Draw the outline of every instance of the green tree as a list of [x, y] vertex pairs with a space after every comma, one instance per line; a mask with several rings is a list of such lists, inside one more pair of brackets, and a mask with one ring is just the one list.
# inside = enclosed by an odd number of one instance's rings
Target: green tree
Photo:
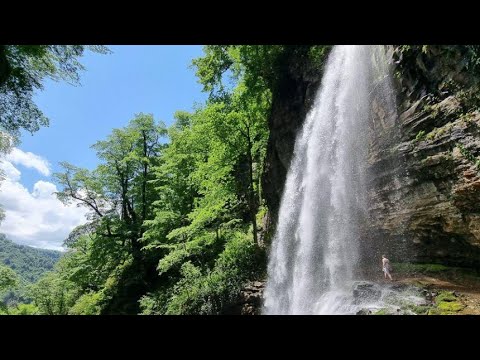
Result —
[[[274, 94], [280, 81], [284, 81], [293, 69], [300, 68], [307, 64], [306, 68], [316, 71], [321, 70], [331, 45], [219, 45], [209, 45], [204, 47], [204, 56], [193, 60], [192, 64], [196, 70], [197, 77], [204, 87], [204, 91], [209, 92], [212, 99], [221, 98], [239, 83], [244, 82], [249, 95], [256, 98], [256, 94], [263, 93], [267, 88]], [[233, 79], [233, 85], [224, 82]]]
[[[0, 266], [0, 292], [5, 291], [3, 290], [11, 289], [17, 286], [18, 282], [18, 277], [14, 271], [8, 267], [1, 265]], [[1, 300], [0, 303], [0, 314], [4, 313], [8, 314], [9, 312], [7, 307]]]
[[32, 286], [30, 292], [34, 302], [40, 314], [49, 315], [67, 315], [70, 308], [74, 305], [76, 300], [80, 295], [79, 290], [74, 283], [64, 279], [60, 274], [54, 271], [48, 273]]
[[8, 267], [1, 265], [0, 266], [0, 291], [1, 291], [15, 287], [18, 283], [18, 277], [14, 271]]
[[[115, 275], [119, 285], [117, 289], [124, 295], [109, 294], [114, 301], [136, 296], [149, 282], [145, 277], [148, 272], [149, 265], [145, 260], [140, 240], [145, 230], [143, 222], [154, 217], [152, 203], [158, 198], [151, 180], [153, 180], [153, 167], [158, 165], [161, 153], [165, 146], [160, 139], [166, 134], [165, 126], [155, 122], [152, 115], [139, 114], [124, 129], [114, 129], [107, 139], [93, 145], [98, 157], [104, 162], [91, 172], [63, 162], [64, 172], [55, 175], [62, 189], [56, 194], [60, 200], [66, 203], [76, 202], [90, 210], [89, 223], [76, 231], [68, 240], [68, 244], [78, 249], [82, 248], [86, 255], [86, 271], [94, 271], [105, 275], [101, 281], [107, 282], [110, 275], [119, 269], [121, 263], [123, 273]], [[77, 239], [84, 234], [89, 234], [89, 239], [74, 246]], [[93, 280], [96, 285], [89, 288], [95, 291], [106, 285]], [[124, 304], [112, 305], [116, 310]], [[118, 280], [119, 275], [124, 280]]]
[[73, 84], [79, 84], [79, 72], [84, 69], [78, 59], [82, 56], [86, 48], [92, 51], [104, 54], [110, 51], [105, 46], [61, 45], [0, 45], [0, 129], [16, 135], [21, 128], [32, 133], [36, 131], [42, 126], [48, 125], [48, 120], [33, 101], [34, 90], [41, 90], [43, 86], [42, 82], [46, 77], [56, 81], [63, 80]]

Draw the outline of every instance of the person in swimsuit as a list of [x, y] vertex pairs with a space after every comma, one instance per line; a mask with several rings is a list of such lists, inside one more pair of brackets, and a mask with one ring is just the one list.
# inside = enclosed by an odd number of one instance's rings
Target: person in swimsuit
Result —
[[383, 256], [382, 254], [382, 271], [383, 269], [385, 280], [387, 277], [388, 276], [391, 281], [393, 281], [390, 272], [391, 269], [389, 261], [384, 254]]

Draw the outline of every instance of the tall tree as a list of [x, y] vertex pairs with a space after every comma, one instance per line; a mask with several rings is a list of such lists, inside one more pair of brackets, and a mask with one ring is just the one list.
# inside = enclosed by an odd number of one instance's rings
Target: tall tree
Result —
[[[66, 163], [62, 164], [65, 171], [55, 175], [62, 188], [57, 194], [58, 198], [65, 203], [76, 202], [90, 210], [89, 222], [83, 231], [78, 231], [78, 236], [88, 232], [95, 234], [91, 239], [94, 252], [101, 252], [101, 257], [109, 258], [112, 254], [115, 259], [112, 269], [122, 263], [131, 261], [127, 276], [137, 277], [136, 281], [124, 280], [122, 285], [135, 284], [136, 291], [143, 287], [140, 283], [149, 282], [145, 279], [148, 267], [143, 258], [141, 239], [145, 229], [143, 225], [144, 221], [153, 218], [153, 209], [152, 204], [157, 198], [152, 182], [153, 176], [152, 168], [158, 163], [163, 146], [161, 139], [166, 133], [165, 125], [155, 123], [152, 115], [139, 114], [125, 128], [113, 130], [106, 140], [99, 141], [92, 146], [103, 163], [91, 172]], [[70, 244], [76, 240], [71, 238]]]

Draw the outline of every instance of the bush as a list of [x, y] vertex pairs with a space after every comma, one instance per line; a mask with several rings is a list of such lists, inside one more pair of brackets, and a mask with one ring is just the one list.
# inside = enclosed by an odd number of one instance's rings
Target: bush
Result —
[[38, 315], [39, 313], [39, 309], [33, 304], [20, 304], [15, 308], [11, 310], [10, 309], [10, 314], [13, 315]]
[[225, 306], [235, 300], [246, 281], [258, 275], [263, 269], [257, 265], [263, 260], [259, 258], [265, 254], [253, 243], [249, 235], [239, 231], [233, 231], [226, 234], [227, 241], [224, 249], [218, 256], [212, 269], [193, 264], [191, 260], [183, 263], [180, 270], [181, 278], [171, 289], [169, 295], [165, 290], [143, 296], [140, 302], [143, 314], [219, 314]]
[[75, 303], [68, 313], [75, 315], [99, 315], [101, 310], [101, 302], [103, 299], [102, 293], [98, 292], [90, 292], [92, 293], [87, 293], [81, 296]]

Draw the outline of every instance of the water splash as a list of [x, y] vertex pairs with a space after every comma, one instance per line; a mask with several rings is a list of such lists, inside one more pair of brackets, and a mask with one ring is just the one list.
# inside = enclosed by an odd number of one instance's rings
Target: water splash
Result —
[[329, 56], [321, 85], [314, 103], [296, 140], [293, 157], [287, 177], [279, 213], [278, 225], [271, 249], [264, 307], [264, 314], [322, 314], [345, 313], [345, 307], [352, 298], [352, 285], [359, 262], [360, 225], [368, 219], [367, 178], [367, 158], [371, 129], [374, 125], [373, 102], [385, 113], [384, 119], [390, 119], [395, 111], [388, 66], [383, 46], [335, 46]]

